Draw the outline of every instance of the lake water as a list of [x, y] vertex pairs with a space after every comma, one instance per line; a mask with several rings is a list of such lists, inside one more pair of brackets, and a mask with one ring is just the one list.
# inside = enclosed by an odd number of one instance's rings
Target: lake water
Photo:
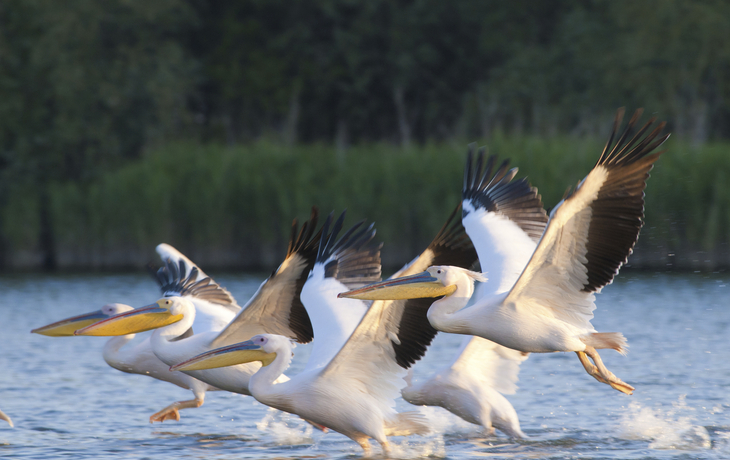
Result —
[[[622, 331], [632, 347], [625, 358], [612, 351], [601, 352], [608, 368], [637, 389], [633, 396], [626, 396], [587, 376], [574, 353], [533, 355], [522, 365], [518, 393], [509, 396], [529, 440], [513, 441], [500, 434], [486, 438], [479, 429], [438, 408], [423, 409], [434, 424], [434, 434], [424, 437], [390, 438], [398, 458], [633, 459], [730, 459], [730, 307], [730, 277], [726, 274], [667, 275], [625, 272], [598, 297], [594, 326], [600, 331]], [[147, 417], [174, 401], [192, 398], [190, 391], [140, 375], [124, 374], [107, 366], [100, 355], [105, 338], [87, 337], [51, 338], [28, 333], [33, 328], [96, 309], [109, 301], [141, 306], [155, 301], [160, 293], [151, 278], [141, 275], [0, 276], [0, 408], [15, 421], [15, 429], [0, 421], [0, 458], [27, 459], [67, 458], [80, 459], [142, 459], [197, 458], [206, 459], [359, 458], [362, 450], [340, 433], [319, 433], [295, 417], [271, 410], [249, 397], [221, 392], [209, 392], [202, 408], [181, 411], [181, 421], [150, 425]], [[416, 379], [450, 358], [461, 339], [441, 333], [415, 371]], [[215, 277], [243, 303], [252, 294], [264, 276], [229, 274]], [[308, 353], [308, 346], [298, 346], [291, 376], [301, 369]]]

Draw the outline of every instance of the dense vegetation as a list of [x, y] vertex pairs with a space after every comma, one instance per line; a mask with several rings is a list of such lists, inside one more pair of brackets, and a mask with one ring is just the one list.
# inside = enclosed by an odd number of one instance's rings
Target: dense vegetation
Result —
[[[389, 266], [406, 262], [426, 246], [459, 201], [465, 155], [465, 145], [436, 143], [405, 149], [388, 144], [360, 145], [343, 152], [330, 145], [318, 144], [294, 147], [262, 141], [247, 145], [230, 147], [212, 144], [171, 143], [162, 148], [149, 151], [143, 160], [128, 164], [88, 184], [70, 182], [55, 184], [51, 190], [51, 214], [58, 246], [58, 263], [63, 266], [90, 267], [138, 267], [154, 258], [152, 248], [162, 240], [182, 248], [203, 265], [253, 269], [273, 266], [282, 257], [293, 217], [306, 218], [313, 204], [324, 213], [348, 209], [350, 224], [361, 219], [375, 220], [379, 237], [385, 242], [384, 259]], [[730, 163], [725, 158], [730, 147], [727, 143], [696, 147], [669, 139], [667, 150], [653, 171], [647, 187], [647, 220], [634, 263], [644, 267], [711, 268], [728, 265], [727, 236], [730, 232], [730, 196], [725, 185], [730, 174]], [[602, 146], [601, 142], [560, 136], [545, 139], [533, 136], [510, 136], [497, 134], [488, 141], [490, 152], [510, 158], [540, 191], [548, 210], [591, 168]], [[16, 195], [6, 208], [4, 233], [14, 247], [36, 258], [39, 227], [36, 199], [29, 193]], [[18, 259], [17, 264], [38, 262]]]
[[730, 134], [730, 3], [718, 0], [520, 1], [258, 0], [219, 2], [204, 0], [165, 0], [150, 2], [68, 0], [5, 0], [0, 11], [0, 266], [135, 266], [150, 258], [153, 245], [165, 239], [222, 266], [266, 266], [279, 258], [292, 216], [305, 217], [312, 203], [324, 209], [348, 207], [354, 218], [374, 218], [397, 263], [415, 253], [439, 226], [457, 199], [466, 143], [479, 138], [502, 156], [509, 156], [539, 186], [549, 207], [590, 168], [617, 106], [645, 107], [667, 121], [675, 135], [649, 186], [648, 223], [642, 242], [657, 264], [670, 253], [687, 258], [687, 266], [728, 265], [729, 196], [726, 186]]

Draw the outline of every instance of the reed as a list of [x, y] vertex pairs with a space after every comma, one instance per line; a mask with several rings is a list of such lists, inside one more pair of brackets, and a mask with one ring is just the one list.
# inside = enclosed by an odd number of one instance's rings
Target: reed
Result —
[[[364, 219], [375, 221], [379, 237], [385, 242], [384, 261], [388, 264], [402, 263], [416, 255], [431, 239], [459, 200], [466, 149], [465, 142], [430, 143], [405, 149], [389, 144], [356, 145], [342, 152], [326, 144], [288, 146], [268, 141], [236, 146], [175, 142], [147, 151], [142, 159], [106, 174], [89, 184], [67, 183], [54, 185], [52, 210], [55, 238], [62, 265], [85, 267], [102, 266], [135, 266], [153, 258], [152, 248], [161, 241], [169, 242], [213, 265], [243, 268], [269, 267], [283, 256], [292, 218], [306, 218], [313, 204], [323, 212], [348, 210], [348, 222]], [[730, 174], [730, 143], [716, 143], [695, 147], [670, 139], [648, 183], [646, 222], [638, 251], [668, 253], [680, 249], [711, 252], [727, 245], [730, 226], [730, 193], [725, 183]], [[548, 210], [557, 204], [569, 186], [574, 186], [592, 167], [602, 147], [602, 141], [561, 136], [546, 139], [529, 136], [509, 136], [498, 133], [484, 143], [490, 151], [520, 167], [519, 177], [526, 176], [538, 187]], [[4, 211], [3, 235], [15, 252], [34, 252], [39, 227], [33, 194], [26, 192], [12, 195]]]

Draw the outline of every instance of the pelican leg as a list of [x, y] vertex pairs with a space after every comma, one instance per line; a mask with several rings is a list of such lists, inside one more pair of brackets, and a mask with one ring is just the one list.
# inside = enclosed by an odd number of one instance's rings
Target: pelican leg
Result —
[[8, 416], [0, 410], [0, 420], [5, 420], [11, 426], [9, 427], [14, 427], [14, 425], [10, 417]]
[[353, 438], [360, 446], [363, 449], [365, 457], [369, 457], [371, 454], [371, 448], [367, 437], [365, 436], [361, 436], [363, 437]]
[[202, 406], [204, 399], [204, 395], [196, 395], [195, 399], [191, 400], [175, 402], [150, 417], [150, 423], [159, 422], [163, 422], [166, 420], [171, 420], [180, 421], [179, 409], [196, 408]]
[[390, 446], [388, 440], [381, 442], [380, 443], [383, 452], [383, 456], [386, 458], [390, 458], [391, 456], [391, 451]]
[[592, 346], [586, 346], [585, 352], [594, 362], [601, 377], [613, 388], [626, 394], [630, 395], [633, 393], [634, 387], [624, 382], [608, 370], [603, 363], [597, 351]]
[[591, 363], [587, 356], [585, 352], [576, 351], [580, 361], [584, 367], [587, 373], [593, 377], [598, 381], [605, 384], [609, 383], [601, 377], [597, 367]]

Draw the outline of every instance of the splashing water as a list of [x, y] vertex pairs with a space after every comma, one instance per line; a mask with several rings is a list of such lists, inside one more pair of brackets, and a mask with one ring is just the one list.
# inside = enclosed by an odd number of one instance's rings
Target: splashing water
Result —
[[298, 417], [292, 415], [269, 407], [262, 421], [256, 423], [257, 429], [265, 432], [274, 438], [274, 443], [278, 445], [292, 445], [309, 444], [313, 442], [313, 426]]
[[711, 448], [711, 438], [706, 428], [696, 424], [692, 413], [695, 409], [687, 405], [683, 395], [673, 404], [671, 409], [665, 410], [658, 408], [643, 407], [637, 402], [632, 402], [629, 406], [629, 412], [624, 415], [620, 423], [621, 437], [626, 439], [635, 440], [639, 439], [650, 440], [649, 448], [660, 450], [672, 449], [683, 450], [702, 450]]

